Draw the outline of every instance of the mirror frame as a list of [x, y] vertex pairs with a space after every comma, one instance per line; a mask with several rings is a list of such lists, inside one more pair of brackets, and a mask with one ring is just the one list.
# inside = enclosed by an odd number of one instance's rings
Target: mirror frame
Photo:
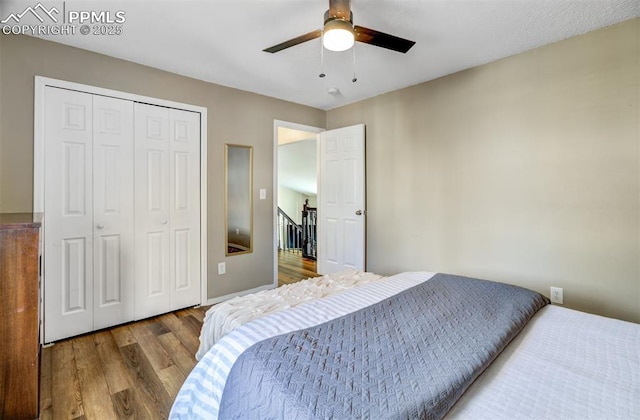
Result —
[[[253, 252], [253, 146], [234, 144], [225, 144], [225, 256], [232, 256], [245, 254]], [[246, 194], [248, 197], [248, 203], [238, 202], [240, 203], [230, 203], [230, 185], [229, 181], [239, 175], [246, 175], [248, 182]], [[235, 238], [230, 229], [229, 211], [230, 205], [231, 204], [231, 208], [237, 208], [241, 206], [248, 205], [248, 220], [243, 220], [239, 226], [236, 222]], [[243, 162], [242, 167], [230, 167], [229, 153], [234, 149], [248, 149], [248, 162]], [[238, 239], [248, 239], [248, 244], [244, 243], [238, 243]], [[234, 172], [244, 170], [245, 166], [248, 173], [244, 174]], [[248, 234], [240, 230], [246, 230], [248, 226]], [[244, 195], [242, 191], [240, 195]], [[231, 248], [236, 250], [229, 250]]]

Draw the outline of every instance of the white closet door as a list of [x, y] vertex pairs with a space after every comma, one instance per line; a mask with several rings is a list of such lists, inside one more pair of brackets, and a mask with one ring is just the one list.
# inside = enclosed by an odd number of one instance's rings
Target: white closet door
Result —
[[134, 298], [133, 275], [135, 253], [133, 237], [133, 102], [125, 100], [99, 96], [93, 96], [93, 189], [94, 289], [94, 329], [99, 329], [127, 322], [133, 319]]
[[45, 280], [44, 289], [45, 343], [64, 338], [93, 330], [93, 203], [91, 179], [92, 163], [92, 95], [68, 90], [47, 87], [45, 94], [46, 111], [45, 128], [46, 135], [45, 150], [45, 221], [44, 225], [45, 245]]
[[170, 263], [172, 298], [171, 310], [177, 309], [192, 305], [197, 305], [200, 301], [200, 156], [200, 113], [171, 109], [169, 113], [170, 125], [170, 228], [171, 232], [170, 251]]
[[135, 103], [134, 108], [135, 199], [135, 247], [136, 251], [135, 272], [135, 301], [134, 318], [141, 319], [171, 310], [170, 265], [170, 228], [169, 223], [170, 213], [169, 122], [169, 108]]

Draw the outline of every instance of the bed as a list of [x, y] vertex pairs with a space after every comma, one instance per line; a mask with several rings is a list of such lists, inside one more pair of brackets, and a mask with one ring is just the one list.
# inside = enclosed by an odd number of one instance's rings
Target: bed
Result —
[[252, 319], [230, 331], [206, 352], [183, 385], [175, 400], [170, 417], [187, 419], [206, 418], [493, 418], [614, 418], [627, 419], [640, 418], [640, 326], [550, 305], [546, 298], [534, 292], [514, 286], [450, 275], [420, 272], [402, 274], [376, 280], [324, 298], [310, 300], [296, 306]]

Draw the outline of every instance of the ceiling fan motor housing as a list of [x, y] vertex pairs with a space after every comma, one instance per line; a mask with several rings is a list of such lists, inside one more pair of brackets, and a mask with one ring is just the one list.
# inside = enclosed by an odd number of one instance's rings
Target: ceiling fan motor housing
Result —
[[[349, 11], [349, 16], [348, 20], [342, 13], [336, 13], [336, 15], [330, 15], [330, 10], [327, 10], [324, 15], [324, 24], [325, 30], [329, 29], [327, 25], [345, 25], [339, 27], [342, 29], [346, 29], [347, 24], [352, 31], [353, 28], [353, 13]], [[336, 28], [332, 26], [331, 29]]]

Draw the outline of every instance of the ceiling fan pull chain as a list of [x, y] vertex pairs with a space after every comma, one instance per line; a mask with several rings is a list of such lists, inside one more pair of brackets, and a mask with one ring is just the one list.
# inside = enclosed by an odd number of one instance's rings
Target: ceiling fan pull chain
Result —
[[357, 82], [356, 71], [356, 48], [355, 43], [352, 48], [353, 50], [353, 77], [352, 81], [353, 83]]
[[321, 71], [319, 75], [320, 78], [324, 78], [326, 76], [324, 72], [324, 48], [322, 40], [324, 34], [322, 33], [320, 38], [321, 38], [320, 46], [321, 50]]

